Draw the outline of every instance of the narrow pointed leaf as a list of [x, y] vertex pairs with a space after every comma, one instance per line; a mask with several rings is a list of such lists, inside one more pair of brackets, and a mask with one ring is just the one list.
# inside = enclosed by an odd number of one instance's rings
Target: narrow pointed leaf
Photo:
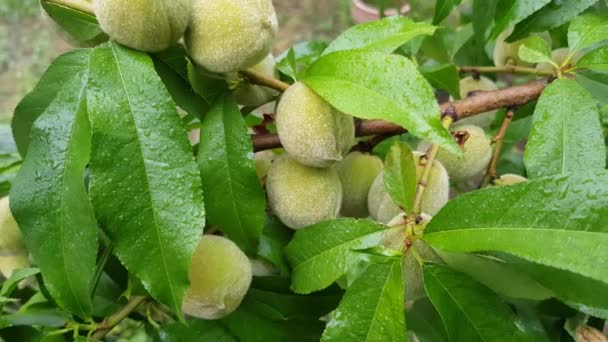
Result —
[[198, 158], [198, 162], [203, 180], [203, 188], [206, 200], [206, 211], [209, 222], [216, 226], [248, 253], [254, 255], [257, 250], [257, 246], [264, 227], [265, 213], [265, 196], [259, 180], [256, 175], [253, 158], [253, 148], [246, 124], [233, 97], [221, 97], [214, 104], [202, 123]]
[[97, 226], [92, 208], [85, 188], [84, 179], [85, 168], [89, 160], [91, 144], [91, 130], [87, 114], [86, 91], [88, 71], [84, 70], [65, 83], [36, 121], [31, 130], [31, 141], [27, 155], [10, 193], [10, 204], [29, 250], [41, 271], [47, 289], [60, 306], [83, 318], [89, 318], [91, 313], [90, 284], [95, 272], [97, 249]]
[[63, 88], [69, 85], [72, 79], [81, 77], [81, 73], [88, 68], [90, 53], [89, 49], [73, 50], [56, 58], [41, 78], [33, 91], [26, 95], [16, 108], [12, 120], [12, 127], [14, 138], [21, 156], [25, 156], [27, 151], [30, 139], [30, 132], [34, 122], [47, 108], [55, 99]]
[[130, 272], [137, 275], [151, 295], [177, 313], [181, 313], [181, 302], [188, 285], [188, 270], [192, 254], [198, 244], [204, 223], [204, 209], [200, 175], [184, 128], [169, 95], [156, 74], [151, 59], [145, 54], [130, 50], [112, 42], [94, 49], [91, 62], [91, 80], [89, 90], [89, 108], [93, 131], [93, 150], [91, 164], [91, 194], [96, 214], [102, 226], [115, 244], [115, 253]]
[[287, 257], [292, 267], [292, 289], [297, 293], [308, 293], [326, 288], [346, 272], [349, 262], [349, 254], [352, 249], [363, 249], [376, 246], [381, 240], [386, 227], [370, 220], [338, 219], [320, 223], [297, 231], [292, 240], [286, 248]]
[[339, 36], [327, 47], [323, 53], [325, 55], [336, 51], [353, 50], [357, 49], [387, 53], [391, 53], [410, 40], [421, 35], [432, 35], [435, 31], [436, 27], [427, 23], [421, 22], [414, 22], [404, 17], [399, 17], [395, 16], [376, 21], [369, 22], [357, 25], [345, 31]]
[[572, 272], [589, 278], [608, 283], [608, 274], [604, 271], [608, 266], [608, 251], [605, 247], [608, 241], [608, 170], [547, 177], [505, 187], [494, 188], [467, 194], [450, 201], [433, 219], [426, 228], [424, 239], [434, 247], [449, 251], [472, 252], [494, 251], [505, 252], [526, 260]]
[[608, 46], [604, 46], [592, 51], [581, 58], [576, 64], [576, 68], [585, 68], [597, 71], [604, 72], [608, 72]]
[[106, 41], [108, 37], [101, 28], [94, 15], [72, 8], [45, 0], [40, 1], [42, 7], [55, 22], [67, 33], [75, 40], [82, 43], [89, 44], [100, 43]]
[[454, 8], [460, 4], [462, 0], [436, 0], [435, 11], [433, 19], [433, 24], [437, 25], [441, 23], [444, 19], [448, 17]]
[[337, 309], [333, 312], [322, 337], [321, 341], [360, 341], [364, 342], [383, 341], [406, 341], [406, 329], [404, 307], [404, 286], [401, 268], [401, 262], [398, 258], [394, 261], [389, 260], [385, 263], [372, 263], [368, 268], [347, 290]]
[[558, 79], [551, 84], [543, 91], [535, 109], [532, 129], [526, 149], [524, 158], [529, 177], [540, 177], [556, 174], [597, 169], [604, 169], [606, 164], [606, 151], [599, 114], [596, 103], [592, 96], [573, 79]]
[[450, 341], [533, 341], [518, 328], [515, 322], [516, 317], [507, 304], [502, 301], [500, 297], [486, 287], [476, 282], [468, 276], [441, 265], [428, 263], [423, 268], [425, 288], [431, 301], [439, 313], [447, 331]]
[[397, 142], [391, 147], [385, 160], [384, 181], [384, 185], [391, 198], [406, 212], [412, 211], [416, 188], [416, 167], [411, 149], [406, 143]]
[[416, 136], [440, 145], [455, 154], [461, 153], [453, 138], [441, 124], [439, 107], [431, 87], [410, 60], [405, 57], [374, 52], [358, 51], [340, 51], [323, 56], [309, 68], [306, 75], [302, 81], [306, 84], [338, 110], [365, 119], [383, 119], [400, 125]]
[[608, 18], [600, 16], [596, 14], [589, 13], [575, 18], [570, 24], [568, 32], [568, 46], [573, 53], [600, 42], [608, 39]]
[[509, 26], [517, 24], [545, 6], [547, 4], [551, 2], [551, 0], [522, 0], [512, 1], [499, 1], [496, 12], [496, 22], [492, 32], [491, 38], [495, 39], [502, 31], [506, 30]]

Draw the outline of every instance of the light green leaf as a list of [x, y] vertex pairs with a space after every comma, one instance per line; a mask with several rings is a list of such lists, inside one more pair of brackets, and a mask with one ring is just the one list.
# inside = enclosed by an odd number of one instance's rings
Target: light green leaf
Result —
[[461, 154], [460, 149], [450, 134], [441, 124], [439, 107], [436, 101], [432, 88], [409, 59], [396, 55], [388, 55], [376, 52], [354, 51], [342, 51], [329, 54], [321, 58], [310, 67], [303, 81], [328, 102], [340, 111], [365, 119], [383, 119], [397, 124], [408, 129], [410, 133], [441, 146], [452, 153]]
[[551, 56], [551, 48], [545, 40], [538, 36], [533, 36], [524, 40], [519, 48], [518, 54], [520, 58], [524, 61], [531, 63], [549, 63], [553, 64]]
[[376, 246], [381, 240], [386, 227], [370, 220], [358, 220], [345, 218], [320, 223], [297, 231], [292, 240], [286, 248], [287, 257], [292, 267], [292, 289], [297, 293], [309, 293], [326, 288], [346, 272], [349, 264], [349, 257], [351, 249], [362, 249]]
[[424, 239], [433, 247], [449, 251], [468, 252], [498, 251], [505, 252], [526, 260], [572, 272], [593, 279], [608, 283], [608, 274], [604, 271], [608, 266], [608, 250], [604, 247], [608, 242], [608, 171], [595, 171], [541, 178], [514, 185], [488, 189], [463, 195], [449, 202], [433, 219], [426, 228]]
[[398, 142], [392, 145], [385, 160], [384, 181], [384, 185], [387, 191], [395, 203], [406, 212], [412, 211], [417, 182], [416, 171], [416, 167], [411, 149], [406, 143]]
[[570, 24], [568, 32], [568, 46], [571, 51], [571, 55], [578, 51], [605, 40], [608, 39], [608, 19], [592, 13], [590, 13], [574, 18]]
[[88, 70], [85, 69], [71, 79], [67, 80], [38, 118], [31, 129], [31, 140], [28, 153], [11, 190], [10, 201], [11, 209], [18, 223], [29, 251], [40, 269], [47, 288], [59, 306], [85, 319], [91, 316], [90, 284], [95, 272], [97, 249], [97, 226], [95, 218], [83, 180], [91, 148], [91, 131], [87, 113], [86, 89], [87, 85]]
[[576, 68], [585, 68], [603, 72], [608, 72], [608, 46], [603, 46], [599, 48], [590, 52], [581, 58], [576, 64]]
[[573, 79], [558, 79], [551, 84], [543, 91], [535, 109], [532, 129], [526, 148], [524, 158], [529, 177], [533, 178], [562, 173], [600, 169], [604, 169], [606, 164], [606, 152], [603, 135], [596, 103], [592, 96]]
[[436, 27], [427, 23], [421, 22], [414, 22], [404, 17], [395, 16], [386, 18], [357, 25], [345, 31], [339, 36], [327, 47], [323, 53], [325, 55], [338, 51], [350, 50], [354, 50], [358, 49], [368, 51], [374, 51], [386, 53], [391, 53], [411, 39], [421, 35], [432, 35], [435, 31]]
[[545, 6], [547, 4], [551, 2], [551, 0], [518, 0], [516, 1], [499, 1], [496, 12], [496, 22], [491, 35], [491, 39], [495, 39], [500, 33], [506, 30], [509, 26], [517, 24]]
[[401, 260], [388, 259], [385, 263], [372, 263], [367, 269], [347, 290], [338, 307], [331, 315], [321, 341], [363, 341], [367, 342], [378, 341], [406, 341], [406, 329], [404, 307], [404, 286], [401, 269]]
[[175, 106], [155, 71], [151, 59], [145, 54], [128, 49], [112, 42], [94, 49], [91, 60], [91, 79], [89, 85], [89, 110], [93, 133], [93, 142], [90, 191], [98, 220], [115, 245], [115, 253], [130, 272], [136, 275], [153, 297], [180, 315], [182, 299], [188, 287], [188, 270], [192, 255], [199, 242], [204, 224], [204, 208], [200, 174], [194, 159], [185, 129], [176, 111]]
[[78, 41], [87, 44], [92, 44], [101, 43], [107, 40], [108, 36], [103, 31], [99, 25], [94, 15], [87, 13], [55, 3], [45, 0], [40, 1], [42, 7], [55, 22], [72, 37]]
[[253, 158], [253, 148], [246, 124], [233, 97], [221, 97], [214, 104], [202, 123], [198, 157], [198, 161], [203, 181], [203, 190], [206, 200], [206, 211], [209, 222], [217, 227], [249, 254], [255, 255], [260, 237], [264, 228], [265, 210], [265, 195], [255, 170]]
[[0, 296], [5, 297], [9, 297], [16, 288], [21, 281], [27, 278], [35, 275], [40, 273], [40, 269], [36, 268], [26, 268], [20, 269], [14, 271], [10, 277], [4, 281], [0, 290]]
[[31, 129], [34, 122], [47, 108], [55, 99], [61, 90], [71, 84], [74, 79], [79, 79], [84, 71], [88, 69], [89, 61], [91, 49], [81, 49], [69, 52], [62, 55], [55, 59], [41, 78], [33, 91], [26, 95], [18, 105], [15, 110], [12, 121], [12, 127], [14, 138], [21, 156], [25, 156], [27, 151], [30, 140]]
[[423, 266], [425, 288], [431, 301], [439, 313], [446, 328], [450, 341], [506, 341], [532, 341], [518, 327], [515, 322], [516, 317], [507, 304], [502, 301], [500, 297], [486, 287], [476, 282], [470, 277], [452, 270], [448, 267], [436, 264], [428, 263]]
[[553, 0], [552, 2], [516, 25], [512, 34], [506, 40], [510, 42], [519, 40], [529, 35], [533, 32], [544, 32], [562, 25], [568, 22], [598, 1], [599, 0], [583, 0], [569, 1]]

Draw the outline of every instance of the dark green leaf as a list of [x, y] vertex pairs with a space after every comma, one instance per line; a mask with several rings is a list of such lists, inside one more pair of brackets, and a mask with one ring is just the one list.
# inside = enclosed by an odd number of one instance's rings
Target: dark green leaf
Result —
[[408, 308], [406, 315], [407, 329], [415, 334], [419, 341], [424, 342], [448, 342], [448, 337], [444, 325], [439, 314], [430, 301], [426, 298], [415, 301], [412, 306]]
[[41, 271], [37, 268], [26, 268], [22, 269], [15, 270], [9, 278], [5, 280], [0, 291], [0, 296], [9, 297], [16, 288], [21, 281], [27, 278], [36, 275]]
[[439, 108], [431, 87], [411, 61], [402, 56], [362, 51], [343, 51], [330, 54], [321, 58], [310, 67], [303, 81], [328, 102], [340, 111], [365, 119], [382, 119], [396, 123], [408, 129], [410, 133], [439, 145], [451, 152], [457, 154], [461, 152], [451, 135], [441, 124]]
[[421, 35], [432, 35], [435, 31], [435, 26], [422, 22], [414, 22], [404, 17], [395, 16], [376, 21], [373, 21], [357, 25], [345, 31], [332, 42], [323, 53], [325, 55], [337, 51], [352, 50], [359, 50], [374, 51], [386, 53], [391, 53], [411, 39]]
[[476, 65], [483, 65], [484, 60], [488, 60], [485, 50], [488, 29], [493, 21], [495, 15], [497, 4], [500, 0], [473, 0], [472, 17], [472, 23], [474, 34], [471, 47], [473, 53], [472, 63]]
[[576, 64], [576, 68], [585, 68], [604, 72], [608, 72], [608, 46], [604, 46], [592, 51], [581, 58]]
[[181, 313], [182, 298], [188, 286], [188, 270], [192, 254], [199, 243], [204, 221], [204, 208], [200, 175], [184, 128], [169, 95], [155, 72], [151, 59], [147, 55], [122, 47], [114, 42], [95, 48], [91, 60], [91, 79], [89, 85], [89, 110], [93, 133], [93, 146], [91, 162], [91, 179], [90, 190], [96, 214], [102, 226], [115, 245], [115, 253], [130, 272], [137, 275], [151, 295], [177, 313]]
[[154, 342], [205, 342], [209, 341], [218, 342], [238, 342], [239, 340], [226, 329], [221, 322], [217, 321], [195, 320], [197, 321], [189, 321], [187, 325], [177, 322], [164, 325], [154, 332]]
[[430, 300], [438, 311], [445, 325], [450, 341], [503, 341], [507, 339], [511, 341], [530, 341], [518, 327], [515, 323], [515, 315], [499, 296], [486, 287], [476, 282], [471, 278], [461, 273], [456, 272], [447, 267], [436, 264], [425, 264], [423, 267], [425, 287]]
[[449, 202], [433, 219], [426, 228], [424, 239], [433, 247], [445, 250], [465, 252], [502, 251], [530, 261], [573, 272], [586, 277], [608, 283], [608, 274], [603, 271], [608, 265], [608, 251], [604, 247], [608, 241], [608, 171], [586, 172], [542, 178], [504, 187], [492, 188], [463, 195]]
[[331, 318], [323, 334], [322, 341], [406, 341], [406, 329], [404, 309], [404, 286], [401, 269], [401, 260], [389, 259], [384, 263], [373, 263], [348, 289], [336, 311], [331, 314]]
[[11, 209], [18, 222], [28, 248], [41, 271], [47, 288], [58, 304], [83, 318], [91, 317], [91, 301], [89, 295], [90, 282], [94, 274], [97, 249], [97, 226], [94, 215], [84, 184], [85, 167], [89, 161], [91, 142], [90, 124], [87, 115], [86, 91], [88, 71], [84, 70], [74, 77], [66, 81], [36, 121], [31, 130], [31, 140], [28, 153], [11, 190]]
[[416, 173], [416, 166], [411, 149], [406, 143], [398, 142], [391, 147], [385, 160], [384, 179], [384, 187], [395, 203], [406, 212], [408, 212], [413, 209], [413, 204], [416, 191], [417, 180]]
[[568, 22], [599, 0], [576, 0], [572, 1], [553, 0], [551, 3], [516, 25], [513, 33], [508, 37], [508, 41], [516, 41], [525, 37], [534, 32], [544, 32], [562, 25]]
[[259, 255], [269, 261], [277, 267], [280, 275], [285, 276], [289, 275], [290, 271], [289, 266], [284, 251], [285, 246], [288, 244], [291, 238], [293, 230], [291, 230], [282, 224], [279, 219], [268, 214], [267, 213], [263, 232], [258, 245], [258, 255]]
[[437, 0], [436, 2], [434, 16], [432, 21], [434, 25], [440, 24], [444, 19], [448, 17], [454, 8], [460, 4], [462, 0]]
[[547, 42], [542, 38], [538, 36], [533, 36], [524, 40], [519, 48], [518, 54], [520, 58], [524, 61], [531, 63], [553, 63], [551, 55], [551, 49]]
[[[600, 106], [604, 106], [608, 105], [608, 73], [601, 73], [589, 70], [587, 70], [582, 72], [578, 71], [575, 78], [578, 83], [584, 88], [599, 102]], [[604, 112], [606, 109], [604, 107]]]
[[277, 68], [280, 72], [290, 77], [294, 80], [298, 79], [305, 73], [309, 66], [319, 58], [328, 45], [326, 42], [318, 41], [306, 41], [297, 44], [280, 55], [276, 58]]
[[66, 317], [58, 310], [32, 310], [34, 311], [20, 312], [13, 314], [1, 316], [0, 318], [13, 326], [32, 326], [55, 327], [61, 327], [65, 325], [67, 321]]
[[185, 111], [201, 120], [210, 107], [210, 104], [197, 94], [194, 91], [189, 83], [187, 68], [188, 63], [186, 53], [183, 47], [179, 46], [175, 46], [152, 56], [156, 70], [161, 79], [177, 105]]
[[460, 77], [458, 69], [454, 64], [444, 64], [443, 65], [429, 66], [425, 66], [419, 67], [419, 70], [422, 74], [435, 88], [447, 91], [450, 95], [456, 99], [460, 99]]
[[250, 254], [255, 254], [260, 237], [264, 228], [265, 212], [265, 196], [255, 170], [253, 159], [253, 148], [246, 124], [233, 97], [223, 97], [216, 101], [202, 123], [198, 158], [198, 162], [203, 180], [203, 188], [206, 199], [206, 210], [208, 219], [210, 223], [217, 226], [244, 250]]
[[292, 289], [297, 293], [308, 293], [326, 288], [346, 272], [349, 262], [349, 257], [351, 249], [362, 249], [372, 247], [379, 243], [386, 227], [370, 220], [339, 219], [323, 222], [297, 231], [292, 240], [286, 248], [286, 253], [289, 261], [292, 266]]
[[41, 3], [42, 7], [55, 22], [72, 37], [79, 42], [90, 44], [101, 43], [108, 39], [108, 36], [103, 32], [94, 15], [72, 8], [48, 1], [49, 0], [42, 0]]
[[21, 155], [25, 157], [30, 140], [30, 132], [34, 122], [47, 108], [55, 99], [62, 89], [70, 85], [74, 79], [80, 79], [82, 72], [88, 68], [91, 49], [73, 50], [72, 51], [58, 57], [49, 67], [36, 86], [33, 91], [26, 95], [16, 108], [13, 116], [12, 125], [13, 134], [18, 148]]
[[606, 150], [596, 102], [589, 93], [574, 80], [565, 78], [556, 80], [543, 91], [535, 109], [532, 130], [527, 144], [524, 158], [529, 177], [540, 177], [556, 174], [598, 169], [604, 169], [606, 164]]
[[572, 54], [577, 51], [582, 50], [595, 44], [608, 39], [608, 20], [606, 17], [602, 17], [596, 14], [591, 13], [574, 18], [570, 24], [568, 32], [568, 45]]
[[502, 32], [506, 30], [509, 26], [517, 24], [542, 8], [552, 0], [501, 0], [498, 4], [496, 12], [496, 22], [492, 32], [491, 38], [494, 39]]

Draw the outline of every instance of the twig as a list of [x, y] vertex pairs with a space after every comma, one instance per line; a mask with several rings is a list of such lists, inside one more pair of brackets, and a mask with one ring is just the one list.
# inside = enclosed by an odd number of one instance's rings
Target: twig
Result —
[[[418, 183], [412, 211], [413, 215], [411, 216], [416, 217], [420, 215], [422, 211], [422, 199], [428, 183], [431, 171], [439, 149], [438, 145], [434, 144], [431, 144], [428, 149], [426, 153], [419, 161], [424, 161], [424, 168], [420, 179]], [[449, 128], [453, 121], [453, 118], [448, 115], [442, 119], [442, 123], [445, 128]]]
[[[508, 107], [516, 107], [537, 99], [552, 79], [544, 79], [496, 91], [483, 92], [471, 97], [462, 100], [443, 103], [440, 107], [443, 116], [449, 114], [453, 115], [460, 119], [497, 109]], [[396, 124], [381, 120], [363, 120], [356, 126], [356, 135], [359, 137], [377, 135], [388, 137], [408, 132], [403, 128]], [[282, 147], [278, 136], [273, 134], [257, 134], [252, 136], [253, 145], [255, 152]]]
[[45, 0], [46, 2], [53, 3], [58, 5], [76, 10], [83, 12], [87, 14], [94, 15], [94, 13], [91, 2], [83, 0]]
[[98, 327], [96, 331], [92, 336], [92, 338], [97, 340], [102, 339], [106, 335], [117, 325], [139, 307], [148, 297], [138, 296], [136, 297], [132, 297], [130, 301], [119, 311], [106, 318]]
[[492, 141], [495, 145], [492, 157], [489, 164], [481, 186], [482, 188], [486, 186], [496, 179], [497, 172], [496, 170], [497, 166], [502, 150], [505, 135], [508, 128], [513, 119], [514, 115], [514, 109], [510, 108], [507, 112], [501, 125], [497, 133]]
[[497, 66], [463, 66], [459, 67], [460, 72], [463, 73], [481, 74], [484, 73], [498, 73], [521, 74], [526, 74], [544, 76], [549, 76], [553, 75], [553, 71], [549, 71], [537, 70], [536, 68], [532, 68], [513, 65], [506, 65], [501, 67]]
[[252, 83], [258, 85], [264, 86], [270, 88], [283, 92], [287, 89], [290, 85], [277, 79], [273, 77], [270, 77], [262, 73], [253, 70], [249, 69], [247, 70], [243, 70], [239, 72], [245, 77]]

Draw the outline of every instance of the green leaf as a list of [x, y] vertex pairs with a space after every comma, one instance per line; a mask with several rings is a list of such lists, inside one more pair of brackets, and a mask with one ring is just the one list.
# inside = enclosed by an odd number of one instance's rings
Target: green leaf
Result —
[[13, 326], [30, 326], [53, 327], [63, 327], [68, 322], [65, 316], [58, 310], [35, 310], [37, 311], [19, 312], [8, 315], [1, 316], [0, 318]]
[[156, 73], [151, 59], [145, 54], [130, 50], [113, 42], [94, 49], [91, 59], [91, 77], [89, 85], [89, 110], [93, 133], [93, 142], [90, 191], [98, 220], [115, 245], [115, 253], [128, 270], [139, 278], [153, 297], [180, 315], [182, 299], [188, 287], [188, 270], [192, 254], [199, 243], [204, 221], [204, 209], [201, 180], [184, 127], [176, 111], [175, 106]]
[[286, 248], [287, 257], [292, 267], [292, 289], [297, 293], [309, 293], [326, 288], [346, 272], [349, 262], [349, 257], [351, 249], [362, 249], [376, 246], [381, 240], [386, 227], [370, 220], [338, 219], [320, 223], [297, 231], [292, 240]]
[[585, 68], [603, 72], [608, 72], [608, 46], [603, 46], [599, 48], [590, 52], [581, 58], [576, 64], [576, 68]]
[[529, 35], [534, 32], [544, 32], [562, 25], [568, 22], [598, 1], [599, 0], [583, 0], [569, 1], [553, 0], [551, 3], [516, 25], [512, 34], [508, 37], [507, 41], [511, 42], [519, 40]]
[[285, 276], [289, 275], [290, 271], [288, 263], [284, 251], [285, 246], [289, 243], [293, 231], [283, 225], [277, 217], [268, 214], [267, 213], [263, 232], [258, 245], [258, 255], [269, 261], [277, 267], [280, 275]]
[[15, 110], [12, 122], [12, 127], [14, 138], [21, 156], [25, 156], [27, 151], [30, 140], [30, 133], [34, 122], [49, 106], [63, 89], [70, 85], [74, 79], [80, 79], [82, 72], [88, 69], [91, 49], [79, 49], [64, 54], [55, 59], [41, 78], [33, 91], [26, 95], [18, 105]]
[[599, 171], [541, 178], [514, 185], [488, 189], [463, 195], [449, 202], [433, 219], [426, 228], [424, 239], [433, 247], [449, 251], [470, 252], [494, 251], [505, 252], [526, 260], [572, 272], [593, 279], [608, 283], [608, 275], [604, 271], [608, 265], [608, 251], [604, 247], [608, 241], [608, 171]]
[[591, 13], [574, 18], [570, 24], [568, 32], [568, 46], [571, 51], [571, 55], [580, 50], [582, 50], [595, 44], [608, 39], [608, 19], [595, 14]]
[[373, 51], [385, 53], [391, 53], [410, 40], [421, 35], [432, 35], [435, 31], [436, 27], [427, 23], [419, 22], [418, 23], [404, 17], [394, 16], [357, 25], [345, 31], [332, 42], [323, 53], [323, 56], [337, 51], [352, 50], [358, 50]]
[[456, 155], [462, 153], [451, 135], [441, 124], [439, 107], [435, 98], [432, 88], [418, 71], [413, 63], [405, 57], [374, 52], [356, 51], [342, 51], [330, 54], [321, 58], [310, 67], [303, 81], [328, 102], [340, 111], [365, 119], [383, 119], [397, 124], [408, 129], [410, 133], [439, 145]]
[[434, 16], [432, 21], [434, 25], [438, 25], [446, 18], [447, 18], [454, 8], [460, 4], [462, 0], [437, 0], [436, 2]]
[[439, 314], [427, 297], [414, 301], [412, 306], [407, 309], [406, 316], [407, 326], [408, 330], [414, 332], [416, 336], [420, 341], [447, 342], [448, 338], [444, 325]]
[[256, 175], [253, 159], [253, 148], [246, 124], [233, 97], [222, 97], [216, 101], [202, 123], [198, 159], [200, 169], [203, 180], [203, 189], [206, 199], [206, 210], [208, 219], [210, 223], [217, 226], [245, 251], [250, 254], [255, 254], [260, 237], [264, 228], [265, 212], [265, 196], [259, 180]]
[[97, 44], [105, 41], [109, 38], [103, 31], [99, 25], [94, 15], [87, 13], [55, 3], [53, 3], [47, 0], [41, 0], [41, 6], [56, 23], [72, 37], [78, 41], [87, 44]]
[[425, 66], [419, 67], [419, 70], [422, 74], [435, 88], [445, 90], [454, 98], [459, 99], [460, 97], [460, 75], [457, 67], [452, 64], [441, 64], [443, 65], [429, 66]]
[[27, 278], [35, 275], [41, 272], [38, 268], [25, 268], [23, 269], [19, 269], [14, 271], [9, 278], [4, 281], [0, 290], [0, 296], [5, 297], [9, 297], [16, 288], [21, 281]]
[[180, 46], [174, 46], [162, 52], [152, 55], [155, 67], [158, 74], [177, 105], [185, 111], [201, 120], [210, 107], [210, 104], [193, 90], [189, 82], [187, 68], [188, 63], [186, 53], [184, 48]]
[[87, 115], [86, 91], [88, 71], [84, 70], [64, 83], [61, 89], [38, 118], [31, 129], [31, 140], [28, 153], [11, 190], [11, 209], [23, 234], [27, 247], [41, 271], [48, 290], [60, 306], [83, 318], [89, 318], [91, 313], [91, 300], [89, 294], [89, 287], [95, 271], [97, 248], [97, 226], [92, 208], [83, 182], [86, 165], [89, 161], [91, 142], [90, 124]]
[[367, 269], [348, 289], [337, 309], [331, 315], [321, 341], [406, 341], [406, 329], [404, 309], [404, 285], [402, 276], [400, 259], [387, 259], [385, 263], [372, 263]]
[[473, 0], [472, 11], [472, 25], [474, 33], [474, 36], [471, 42], [471, 52], [473, 53], [471, 63], [478, 65], [483, 65], [482, 63], [489, 60], [485, 50], [488, 29], [493, 22], [497, 5], [500, 0]]
[[197, 321], [189, 321], [187, 325], [179, 322], [170, 323], [162, 326], [157, 330], [154, 331], [153, 338], [154, 342], [181, 342], [185, 341], [194, 342], [198, 341], [203, 342], [207, 341], [222, 342], [239, 342], [238, 338], [230, 333], [219, 321], [195, 320]]
[[491, 39], [495, 39], [498, 35], [510, 26], [518, 23], [525, 19], [548, 4], [552, 0], [503, 0], [498, 2], [496, 13], [496, 22], [491, 35]]
[[533, 36], [524, 40], [519, 48], [518, 54], [520, 58], [524, 61], [531, 63], [549, 63], [553, 64], [551, 53], [551, 48], [545, 40], [538, 36]]
[[596, 102], [589, 93], [574, 80], [570, 79], [558, 79], [552, 83], [543, 91], [535, 109], [532, 130], [527, 144], [524, 158], [529, 177], [533, 178], [556, 174], [598, 169], [604, 169], [606, 164], [606, 150]]
[[297, 44], [280, 55], [276, 59], [276, 68], [282, 73], [290, 77], [294, 80], [296, 80], [303, 76], [310, 65], [316, 61], [323, 53], [323, 51], [327, 48], [328, 44], [322, 41], [306, 41]]
[[416, 191], [417, 180], [416, 173], [416, 167], [411, 149], [406, 143], [398, 142], [392, 145], [385, 160], [384, 179], [384, 186], [395, 203], [406, 212], [408, 212], [413, 209], [414, 199]]
[[608, 107], [605, 106], [608, 105], [608, 73], [602, 73], [589, 70], [583, 71], [578, 70], [576, 74], [575, 78], [579, 85], [586, 89], [598, 102], [600, 107], [604, 106], [603, 110], [605, 111]]
[[428, 263], [423, 266], [425, 288], [431, 301], [439, 313], [446, 328], [450, 341], [503, 341], [507, 339], [511, 341], [530, 341], [515, 323], [516, 317], [509, 307], [502, 301], [500, 297], [486, 287], [476, 282], [470, 277], [452, 270], [448, 267], [436, 264]]

